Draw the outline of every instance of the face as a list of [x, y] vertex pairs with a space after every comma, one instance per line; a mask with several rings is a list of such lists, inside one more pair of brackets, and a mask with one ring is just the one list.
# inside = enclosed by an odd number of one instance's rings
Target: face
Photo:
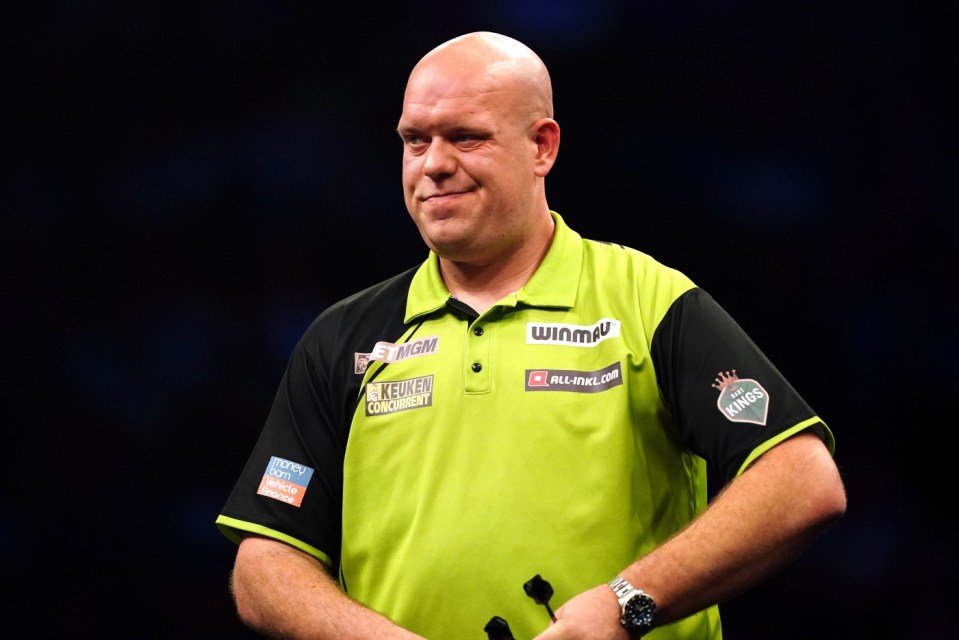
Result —
[[522, 105], [522, 94], [516, 82], [481, 71], [464, 73], [463, 69], [438, 63], [415, 70], [408, 85], [398, 129], [404, 145], [402, 175], [406, 205], [426, 244], [443, 259], [482, 266], [508, 255], [521, 245], [536, 220], [537, 189], [541, 187], [534, 162], [537, 147], [528, 110]]

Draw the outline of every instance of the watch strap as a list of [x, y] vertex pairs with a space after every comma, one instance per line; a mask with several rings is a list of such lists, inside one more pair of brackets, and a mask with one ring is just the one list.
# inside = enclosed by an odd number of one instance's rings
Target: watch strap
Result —
[[617, 576], [617, 577], [608, 583], [616, 596], [621, 606], [624, 604], [633, 593], [641, 590], [637, 589], [622, 577]]

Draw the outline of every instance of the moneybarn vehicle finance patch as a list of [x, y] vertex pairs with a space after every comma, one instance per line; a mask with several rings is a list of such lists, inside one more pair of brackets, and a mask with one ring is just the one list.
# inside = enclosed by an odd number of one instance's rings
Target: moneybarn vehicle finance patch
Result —
[[261, 480], [257, 493], [299, 508], [314, 470], [308, 466], [278, 457], [272, 456]]

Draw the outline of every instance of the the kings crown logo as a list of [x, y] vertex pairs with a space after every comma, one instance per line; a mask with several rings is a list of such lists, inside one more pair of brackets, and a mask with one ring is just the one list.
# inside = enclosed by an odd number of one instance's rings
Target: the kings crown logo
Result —
[[756, 380], [745, 378], [739, 379], [734, 368], [731, 373], [727, 371], [719, 373], [712, 386], [720, 390], [717, 406], [721, 413], [730, 421], [765, 425], [768, 412], [768, 393]]

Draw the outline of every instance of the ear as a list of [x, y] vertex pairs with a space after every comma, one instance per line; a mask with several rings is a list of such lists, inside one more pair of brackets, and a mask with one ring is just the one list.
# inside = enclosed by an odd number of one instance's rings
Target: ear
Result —
[[534, 123], [531, 128], [532, 140], [536, 146], [536, 154], [534, 160], [534, 172], [539, 177], [544, 177], [548, 174], [555, 162], [558, 154], [560, 139], [560, 129], [558, 123], [551, 118], [542, 118]]

